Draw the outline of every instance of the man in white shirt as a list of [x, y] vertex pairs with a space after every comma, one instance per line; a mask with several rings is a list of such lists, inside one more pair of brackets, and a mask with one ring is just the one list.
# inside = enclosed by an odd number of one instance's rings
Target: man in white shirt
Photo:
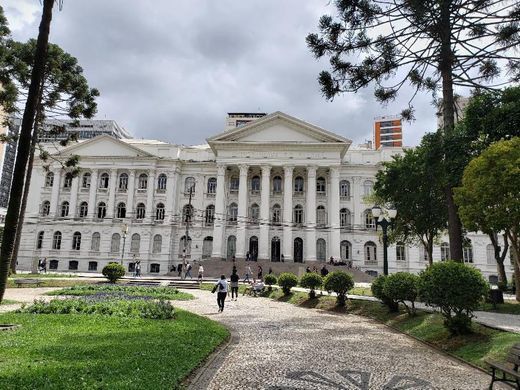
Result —
[[219, 308], [219, 312], [223, 312], [224, 308], [225, 298], [226, 300], [228, 286], [227, 285], [227, 281], [225, 275], [221, 275], [220, 279], [216, 284], [217, 297], [217, 301]]

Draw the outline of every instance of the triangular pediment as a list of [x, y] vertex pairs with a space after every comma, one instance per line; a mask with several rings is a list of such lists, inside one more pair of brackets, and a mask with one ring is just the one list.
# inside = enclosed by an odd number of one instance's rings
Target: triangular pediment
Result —
[[153, 155], [132, 145], [130, 145], [119, 139], [106, 135], [102, 135], [97, 137], [96, 137], [89, 140], [80, 142], [67, 147], [60, 152], [60, 154], [85, 156], [92, 157], [148, 157]]

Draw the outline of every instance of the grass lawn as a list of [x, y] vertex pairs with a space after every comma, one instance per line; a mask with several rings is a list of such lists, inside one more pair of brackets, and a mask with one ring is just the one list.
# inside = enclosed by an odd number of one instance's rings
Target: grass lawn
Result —
[[74, 274], [47, 273], [21, 273], [19, 274], [11, 274], [10, 279], [21, 279], [38, 278], [36, 279], [45, 278], [74, 278], [78, 276]]
[[0, 340], [0, 389], [7, 389], [128, 389], [153, 389], [178, 388], [183, 379], [222, 342], [229, 336], [229, 332], [222, 326], [210, 320], [176, 308], [175, 320], [152, 320], [94, 315], [24, 314], [9, 313], [0, 315], [0, 323], [22, 325], [17, 330], [3, 331]]
[[19, 302], [12, 300], [4, 299], [0, 304], [3, 305], [8, 305], [15, 304], [19, 303]]
[[[69, 279], [62, 279], [48, 278], [43, 280], [39, 287], [69, 287], [79, 285], [86, 285], [100, 283], [98, 282], [91, 281], [85, 280]], [[37, 285], [22, 285], [18, 287], [14, 282], [14, 280], [19, 278], [10, 278], [7, 282], [7, 288], [35, 288]], [[20, 277], [21, 280], [25, 277]]]
[[483, 304], [481, 309], [480, 310], [491, 312], [506, 314], [520, 314], [520, 306], [519, 302], [515, 301], [505, 301], [505, 303], [503, 304], [497, 304], [497, 308], [495, 309], [494, 309], [492, 304], [491, 303], [487, 303]]
[[91, 285], [75, 286], [54, 291], [49, 292], [45, 295], [50, 295], [54, 296], [58, 295], [77, 296], [86, 296], [95, 295], [101, 293], [112, 294], [123, 293], [129, 296], [146, 297], [152, 297], [157, 299], [176, 300], [189, 300], [194, 298], [192, 294], [181, 292], [175, 288], [165, 287], [153, 287], [131, 286], [112, 284], [102, 284], [100, 285]]

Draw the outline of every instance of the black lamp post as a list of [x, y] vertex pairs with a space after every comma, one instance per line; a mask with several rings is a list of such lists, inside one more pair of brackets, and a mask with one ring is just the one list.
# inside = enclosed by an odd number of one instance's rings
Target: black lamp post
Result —
[[[387, 236], [388, 227], [393, 227], [393, 223], [398, 211], [393, 208], [386, 209], [386, 213], [383, 214], [383, 210], [378, 206], [374, 206], [372, 209], [372, 216], [375, 218], [376, 230], [378, 225], [381, 226], [383, 233], [383, 247], [384, 251], [383, 264], [383, 271], [384, 275], [388, 275], [388, 234]], [[386, 214], [389, 218], [387, 220]]]
[[121, 265], [123, 265], [124, 257], [124, 252], [125, 248], [126, 238], [128, 231], [128, 226], [127, 224], [123, 224], [121, 227], [121, 230], [123, 234], [123, 242], [121, 258]]

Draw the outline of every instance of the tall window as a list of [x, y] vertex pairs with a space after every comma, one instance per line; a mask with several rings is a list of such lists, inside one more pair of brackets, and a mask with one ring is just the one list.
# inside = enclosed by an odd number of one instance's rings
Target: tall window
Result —
[[363, 185], [364, 195], [364, 196], [368, 196], [372, 194], [374, 184], [372, 181], [368, 180], [366, 180]]
[[206, 207], [205, 214], [205, 224], [208, 225], [212, 225], [214, 224], [215, 214], [215, 206], [213, 205], [209, 205]]
[[37, 240], [36, 249], [42, 249], [43, 245], [44, 235], [44, 231], [40, 231], [37, 236]]
[[131, 237], [131, 239], [130, 252], [135, 254], [139, 253], [140, 249], [140, 235], [136, 233], [134, 233]]
[[207, 193], [210, 194], [215, 194], [216, 192], [217, 183], [217, 179], [213, 177], [208, 179], [207, 188]]
[[419, 253], [420, 261], [428, 262], [428, 254], [426, 249], [423, 244], [420, 244], [419, 249]]
[[351, 226], [351, 215], [350, 211], [346, 208], [342, 208], [340, 211], [340, 227], [345, 228], [347, 228]]
[[160, 174], [158, 177], [157, 185], [157, 189], [163, 191], [167, 190], [166, 189], [167, 183], [167, 176], [164, 174]]
[[91, 271], [97, 271], [98, 265], [98, 263], [94, 261], [90, 261], [88, 264], [88, 270]]
[[406, 261], [406, 249], [404, 243], [400, 242], [399, 241], [396, 245], [396, 260], [399, 261]]
[[281, 209], [280, 205], [276, 204], [275, 204], [272, 209], [272, 222], [276, 224], [279, 224], [281, 221]]
[[50, 203], [49, 201], [45, 201], [42, 203], [41, 210], [41, 215], [44, 216], [48, 216], [50, 212]]
[[183, 208], [182, 213], [182, 223], [188, 223], [192, 221], [193, 217], [193, 206], [189, 205], [185, 205]]
[[90, 188], [91, 184], [91, 174], [90, 172], [86, 172], [82, 177], [82, 188]]
[[451, 258], [450, 254], [450, 250], [449, 243], [443, 242], [441, 245], [440, 250], [441, 248], [441, 261], [445, 261], [450, 259]]
[[227, 244], [227, 259], [232, 259], [236, 254], [236, 237], [232, 235], [228, 237]]
[[316, 256], [318, 261], [325, 261], [326, 259], [326, 243], [324, 239], [321, 238], [317, 240], [316, 245]]
[[260, 177], [257, 175], [256, 175], [252, 177], [251, 182], [251, 191], [254, 192], [259, 192], [261, 188], [261, 184]]
[[145, 207], [144, 203], [138, 203], [136, 209], [136, 219], [144, 219], [145, 217], [146, 212], [144, 211], [146, 210]]
[[376, 250], [377, 248], [375, 243], [370, 241], [366, 243], [365, 242], [364, 248], [365, 262], [377, 262], [377, 254]]
[[112, 234], [110, 251], [113, 253], [119, 253], [120, 249], [120, 243], [121, 237], [119, 233], [115, 233], [113, 234]]
[[294, 192], [300, 194], [304, 192], [304, 181], [303, 177], [299, 176], [294, 179]]
[[72, 246], [72, 250], [76, 250], [79, 251], [81, 247], [81, 233], [79, 232], [75, 232], [73, 235]]
[[88, 213], [88, 203], [86, 202], [82, 202], [80, 205], [79, 213], [79, 217], [82, 218], [83, 218], [87, 217]]
[[60, 213], [61, 217], [67, 217], [69, 213], [69, 202], [65, 201], [61, 204], [61, 208]]
[[159, 273], [160, 271], [160, 264], [155, 263], [151, 263], [150, 266], [150, 273]]
[[467, 244], [463, 246], [463, 259], [465, 263], [473, 263], [473, 253], [472, 246], [471, 242], [468, 242]]
[[239, 190], [239, 185], [240, 181], [238, 176], [232, 176], [230, 179], [230, 186], [229, 188], [231, 192], [235, 192]]
[[126, 207], [125, 203], [122, 202], [117, 205], [117, 218], [126, 218]]
[[165, 207], [163, 203], [159, 203], [156, 207], [156, 212], [155, 219], [161, 221], [165, 219]]
[[209, 236], [208, 236], [203, 239], [202, 253], [202, 258], [210, 258], [212, 254], [213, 241], [213, 237]]
[[190, 189], [192, 192], [193, 193], [195, 193], [195, 178], [193, 177], [187, 177], [185, 180], [185, 190], [184, 190], [186, 194], [190, 193]]
[[49, 172], [46, 174], [45, 183], [45, 187], [51, 187], [53, 186], [54, 178], [54, 174], [53, 172]]
[[282, 191], [282, 178], [279, 176], [275, 176], [273, 179], [273, 192], [276, 193], [281, 193]]
[[319, 205], [321, 206], [318, 206], [316, 211], [317, 225], [320, 227], [322, 227], [326, 225], [327, 223], [327, 215], [325, 207], [323, 205]]
[[53, 242], [52, 249], [58, 250], [61, 249], [61, 245], [62, 235], [60, 231], [58, 231], [53, 234]]
[[152, 252], [155, 253], [161, 253], [162, 249], [162, 236], [158, 234], [156, 234], [153, 239], [153, 247]]
[[63, 187], [65, 189], [69, 189], [72, 187], [73, 175], [69, 172], [67, 173], [66, 173], [64, 178]]
[[304, 219], [303, 216], [303, 206], [301, 205], [297, 205], [294, 207], [293, 216], [293, 222], [297, 224], [303, 224]]
[[376, 226], [375, 220], [373, 216], [372, 215], [372, 211], [369, 209], [368, 209], [364, 211], [363, 216], [364, 221], [366, 230], [367, 229], [374, 229]]
[[325, 194], [326, 192], [326, 182], [324, 178], [323, 177], [319, 177], [316, 181], [316, 190], [318, 194]]
[[233, 222], [237, 222], [238, 212], [238, 207], [236, 203], [232, 203], [229, 205], [228, 212], [228, 221]]
[[340, 197], [343, 198], [350, 198], [350, 182], [346, 180], [342, 180], [340, 183]]
[[494, 248], [492, 244], [488, 244], [486, 247], [487, 263], [489, 265], [494, 265], [496, 262], [495, 257], [495, 253]]
[[148, 176], [147, 175], [143, 173], [142, 175], [141, 173], [138, 179], [138, 189], [145, 190], [143, 189], [147, 189], [148, 180]]
[[340, 254], [341, 260], [351, 260], [352, 248], [350, 241], [344, 240], [340, 242]]
[[118, 190], [122, 192], [127, 191], [129, 179], [128, 174], [124, 173], [123, 173], [119, 175]]
[[98, 205], [97, 212], [97, 218], [100, 219], [104, 219], [106, 216], [106, 205], [104, 202], [100, 202]]
[[179, 256], [185, 256], [183, 255], [190, 256], [191, 254], [191, 246], [192, 240], [189, 236], [186, 242], [185, 236], [182, 236], [180, 240], [179, 251]]
[[99, 232], [96, 232], [92, 234], [91, 247], [91, 251], [99, 252], [100, 248], [100, 241], [101, 237]]
[[104, 173], [100, 176], [99, 187], [99, 188], [103, 189], [107, 189], [109, 186], [109, 177], [108, 173]]
[[258, 205], [259, 204], [253, 203], [250, 208], [250, 219], [251, 223], [257, 224], [259, 220], [260, 213], [260, 209]]

